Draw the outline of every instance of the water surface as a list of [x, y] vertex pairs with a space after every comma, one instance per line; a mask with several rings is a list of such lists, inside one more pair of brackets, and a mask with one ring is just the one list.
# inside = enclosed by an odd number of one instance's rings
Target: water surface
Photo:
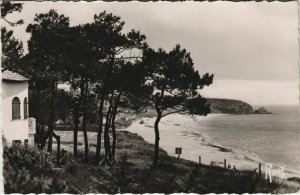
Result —
[[278, 114], [263, 114], [241, 115], [218, 115], [201, 120], [193, 124], [189, 124], [195, 129], [198, 129], [208, 135], [212, 140], [217, 142], [222, 145], [249, 151], [257, 154], [263, 161], [290, 168], [300, 170], [300, 117], [298, 107], [292, 106], [288, 107], [278, 106], [267, 107], [267, 109]]

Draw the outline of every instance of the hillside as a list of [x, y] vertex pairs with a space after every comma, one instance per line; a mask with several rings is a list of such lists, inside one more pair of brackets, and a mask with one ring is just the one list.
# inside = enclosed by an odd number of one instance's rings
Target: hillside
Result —
[[[211, 166], [200, 164], [190, 161], [169, 156], [164, 150], [160, 149], [160, 161], [157, 167], [152, 167], [154, 145], [147, 142], [140, 136], [126, 131], [117, 131], [117, 151], [116, 156], [117, 162], [110, 166], [101, 166], [93, 164], [96, 139], [96, 133], [92, 132], [88, 132], [90, 144], [90, 154], [89, 164], [84, 163], [82, 150], [83, 134], [79, 134], [79, 157], [75, 160], [71, 151], [67, 152], [61, 161], [60, 166], [56, 166], [55, 153], [50, 154], [45, 151], [21, 145], [14, 145], [14, 147], [4, 147], [4, 187], [6, 193], [19, 193], [23, 194], [32, 193], [68, 193], [72, 194], [101, 193], [115, 194], [120, 193], [133, 193], [137, 194], [148, 193], [163, 193], [167, 194], [176, 193], [196, 193], [200, 194], [213, 193], [234, 193], [238, 194], [249, 193], [296, 193], [299, 189], [298, 178], [291, 178], [289, 182], [277, 179], [270, 183], [264, 179], [264, 175], [260, 175], [257, 170], [237, 170], [215, 166]], [[59, 132], [61, 137], [61, 141], [65, 148], [72, 150], [72, 131]]]
[[252, 107], [252, 106], [245, 102], [237, 100], [229, 99], [223, 99], [211, 98], [207, 98], [207, 100], [211, 106], [210, 105], [211, 111], [211, 113], [215, 113], [234, 114], [254, 114], [254, 110]]

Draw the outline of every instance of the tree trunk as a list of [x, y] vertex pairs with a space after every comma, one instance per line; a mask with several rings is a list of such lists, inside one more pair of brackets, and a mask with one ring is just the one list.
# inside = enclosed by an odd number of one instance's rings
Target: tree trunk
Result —
[[154, 160], [153, 165], [154, 167], [158, 165], [159, 151], [159, 142], [160, 138], [159, 131], [159, 123], [162, 117], [162, 111], [160, 107], [161, 102], [164, 96], [165, 87], [163, 86], [161, 90], [161, 94], [159, 99], [155, 102], [155, 108], [157, 113], [157, 117], [154, 125], [155, 135], [155, 143]]
[[111, 122], [112, 132], [113, 139], [112, 148], [111, 156], [114, 157], [115, 157], [116, 144], [116, 140], [117, 136], [116, 137], [115, 121], [116, 116], [118, 107], [119, 101], [122, 95], [122, 92], [120, 92], [115, 102], [114, 109], [113, 109]]
[[115, 157], [116, 144], [116, 140], [117, 136], [116, 137], [115, 122], [115, 118], [117, 113], [115, 112], [117, 111], [113, 111], [112, 122], [111, 121], [112, 133], [113, 140], [112, 145], [111, 158], [112, 160], [112, 157]]
[[[32, 106], [36, 109], [31, 113], [29, 108], [29, 116], [34, 116], [36, 119], [37, 130], [36, 134], [37, 140], [36, 139], [37, 145], [38, 147], [42, 149], [44, 148], [46, 144], [46, 140], [44, 140], [45, 133], [43, 128], [43, 124], [44, 124], [41, 119], [40, 114], [40, 96], [41, 90], [37, 88], [36, 91], [36, 103], [34, 107], [34, 105]], [[31, 107], [31, 105], [28, 106]]]
[[109, 82], [111, 75], [114, 63], [114, 55], [111, 60], [109, 69], [106, 75], [105, 76], [104, 85], [103, 90], [101, 94], [99, 110], [99, 122], [97, 138], [96, 156], [96, 160], [95, 158], [96, 164], [99, 163], [100, 158], [101, 144], [101, 135], [103, 131], [103, 109], [105, 97], [106, 97], [109, 86]]
[[110, 142], [109, 132], [110, 124], [111, 120], [112, 108], [113, 92], [110, 99], [110, 105], [106, 115], [106, 122], [104, 132], [104, 138], [105, 154], [105, 160], [108, 165], [110, 162], [111, 157]]
[[78, 154], [78, 148], [77, 150], [78, 142], [78, 136], [79, 124], [78, 126], [79, 120], [79, 111], [81, 106], [83, 93], [82, 91], [84, 87], [84, 82], [82, 77], [81, 76], [81, 80], [80, 87], [81, 93], [79, 98], [77, 102], [75, 102], [74, 117], [74, 124], [73, 141], [73, 149], [74, 157], [76, 158]]
[[55, 112], [55, 103], [56, 93], [56, 89], [57, 83], [55, 82], [53, 82], [51, 87], [51, 91], [50, 108], [50, 114], [48, 124], [49, 138], [48, 143], [48, 147], [47, 151], [50, 152], [52, 151], [52, 147], [53, 135], [54, 128]]
[[86, 126], [86, 120], [87, 104], [87, 100], [88, 86], [88, 82], [86, 82], [85, 91], [84, 90], [83, 105], [83, 116], [82, 129], [84, 136], [85, 152], [85, 162], [88, 163], [88, 155], [89, 153], [88, 140]]
[[75, 103], [74, 118], [74, 125], [73, 140], [73, 152], [75, 159], [77, 156], [77, 152], [78, 136], [78, 130], [79, 114], [79, 102], [77, 102]]
[[95, 160], [96, 164], [99, 163], [100, 159], [101, 145], [101, 137], [103, 130], [103, 110], [105, 97], [105, 93], [103, 92], [102, 92], [100, 101], [99, 112], [98, 110], [99, 116], [99, 123], [97, 137], [96, 155]]
[[156, 119], [154, 127], [155, 133], [155, 144], [154, 159], [153, 165], [154, 167], [158, 165], [159, 151], [159, 142], [160, 138], [159, 131], [159, 123], [161, 119], [162, 115], [161, 112], [156, 113], [158, 114]]

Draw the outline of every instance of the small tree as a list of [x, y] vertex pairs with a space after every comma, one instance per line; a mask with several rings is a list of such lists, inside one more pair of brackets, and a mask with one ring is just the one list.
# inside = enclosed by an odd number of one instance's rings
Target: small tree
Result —
[[178, 44], [174, 49], [168, 53], [161, 49], [155, 51], [149, 48], [145, 49], [144, 52], [143, 63], [147, 69], [147, 75], [148, 81], [145, 85], [149, 88], [153, 88], [153, 94], [148, 98], [153, 104], [157, 113], [157, 115], [154, 126], [155, 134], [154, 166], [158, 165], [159, 149], [159, 142], [160, 138], [159, 131], [159, 123], [162, 118], [173, 113], [187, 113], [201, 115], [207, 115], [210, 111], [209, 106], [204, 98], [199, 93], [200, 89], [211, 84], [213, 80], [213, 75], [206, 74], [201, 77], [198, 72], [199, 71], [194, 70], [194, 65], [189, 53], [185, 49], [181, 49]]

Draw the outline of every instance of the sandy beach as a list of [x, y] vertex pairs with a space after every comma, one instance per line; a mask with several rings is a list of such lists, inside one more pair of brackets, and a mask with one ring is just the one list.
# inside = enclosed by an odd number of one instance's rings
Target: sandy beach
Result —
[[[197, 130], [190, 128], [189, 124], [193, 123], [197, 120], [206, 120], [205, 117], [193, 117], [175, 114], [164, 117], [160, 123], [160, 147], [168, 152], [169, 155], [174, 156], [178, 156], [175, 153], [175, 147], [182, 147], [182, 153], [180, 157], [189, 160], [196, 162], [199, 162], [199, 156], [201, 156], [201, 162], [202, 164], [218, 166], [224, 166], [224, 158], [227, 162], [227, 166], [230, 165], [232, 169], [234, 165], [237, 170], [257, 170], [260, 162], [262, 165], [262, 172], [265, 172], [266, 167], [266, 163], [255, 154], [250, 152], [227, 147], [221, 145], [213, 141], [206, 135], [201, 132], [201, 126]], [[126, 130], [141, 135], [144, 139], [150, 143], [154, 143], [154, 132], [153, 125], [156, 118], [149, 118], [145, 117], [140, 119], [135, 120]], [[294, 177], [300, 177], [300, 172], [292, 169], [285, 169], [285, 178]], [[212, 114], [207, 117], [216, 117]]]

